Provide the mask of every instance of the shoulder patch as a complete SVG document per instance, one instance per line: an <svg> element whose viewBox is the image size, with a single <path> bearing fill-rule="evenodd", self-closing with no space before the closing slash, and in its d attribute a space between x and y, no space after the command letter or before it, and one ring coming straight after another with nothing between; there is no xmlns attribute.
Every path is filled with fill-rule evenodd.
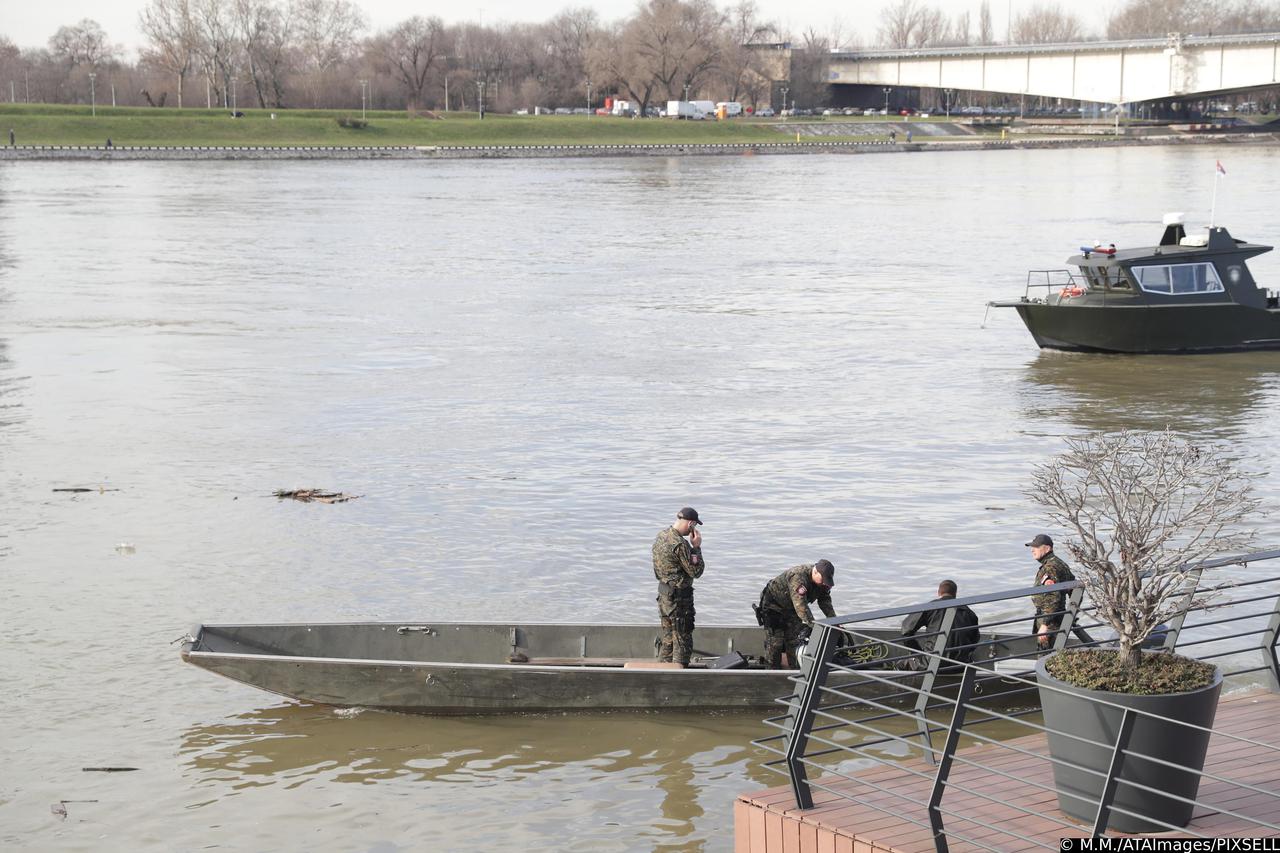
<svg viewBox="0 0 1280 853"><path fill-rule="evenodd" d="M800 585L795 588L798 595L806 595L807 591L807 587Z"/></svg>

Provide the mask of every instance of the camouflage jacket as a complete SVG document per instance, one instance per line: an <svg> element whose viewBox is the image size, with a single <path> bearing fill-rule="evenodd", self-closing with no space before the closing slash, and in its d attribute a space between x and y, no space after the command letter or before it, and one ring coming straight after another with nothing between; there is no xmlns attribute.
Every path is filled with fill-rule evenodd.
<svg viewBox="0 0 1280 853"><path fill-rule="evenodd" d="M1042 560L1036 575L1034 585L1039 586L1051 580L1055 583L1076 580L1067 564L1050 551ZM1032 602L1038 614L1052 613L1064 609L1066 593L1045 593L1032 596Z"/></svg>
<svg viewBox="0 0 1280 853"><path fill-rule="evenodd" d="M777 576L768 583L762 595L762 607L779 613L786 617L794 616L807 626L812 626L814 620L809 603L816 602L827 617L835 616L829 589L823 585L812 582L813 564L806 564L791 568Z"/></svg>
<svg viewBox="0 0 1280 853"><path fill-rule="evenodd" d="M656 536L652 549L654 575L658 581L675 588L691 588L694 580L702 575L705 567L700 548L694 548L672 527L668 527Z"/></svg>

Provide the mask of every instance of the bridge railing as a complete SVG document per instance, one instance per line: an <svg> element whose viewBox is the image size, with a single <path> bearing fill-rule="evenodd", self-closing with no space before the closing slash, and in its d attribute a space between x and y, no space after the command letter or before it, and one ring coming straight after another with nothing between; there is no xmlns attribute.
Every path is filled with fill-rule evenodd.
<svg viewBox="0 0 1280 853"><path fill-rule="evenodd" d="M1041 720L1040 691L1055 688L1036 682L1033 666L1039 657L1069 646L1107 646L1093 606L1084 605L1084 586L1075 581L879 610L819 620L790 695L777 700L787 711L764 722L781 732L754 742L777 757L764 766L789 777L797 809L812 809L814 788L930 830L938 853L947 853L949 840L992 851L1029 845L1057 849L1057 838L1026 837L1008 823L996 825L945 804L949 790L1049 821L1065 832L1081 829L1053 808L1028 809L1011 797L967 787L950 779L951 767L958 765L1047 792L1057 792L1042 771L1069 762L1008 742L1015 737L1050 733ZM1186 652L1218 665L1230 687L1251 683L1280 693L1280 574L1245 576L1205 585L1202 576L1206 569L1280 559L1279 549L1204 562L1187 571L1177 612L1148 643L1159 650ZM1218 793L1213 804L1173 797L1226 815L1269 833L1280 829L1257 814L1223 806L1223 789L1270 803L1272 816L1280 814L1280 788L1175 764L1132 750L1127 738L1137 717L1166 718L1129 708L1115 742L1103 743L1056 733L1108 751L1114 758L1094 797L1077 795L1094 810L1093 837L1104 835L1111 815L1134 815L1116 801L1117 790L1144 787L1119 775L1124 761L1153 762L1213 780ZM1029 631L1032 608L1012 617L1008 607L1043 593L1066 593L1066 602L1048 648L1041 648ZM944 610L938 631L916 634L919 649L901 636L885 641L884 621ZM977 643L947 647L957 606L981 612L999 609L996 619L983 621ZM930 784L926 798L901 787L881 786L864 772L871 765L889 765ZM872 670L850 662L841 649L883 642L891 653ZM1280 747L1220 730L1203 730L1280 762ZM970 744L989 744L995 749L979 753L958 750L962 739ZM914 659L928 661L923 671L893 667ZM1022 760L1023 772L1008 771L1011 754ZM1004 634L1020 623L1027 634ZM947 816L965 829L946 828ZM1201 833L1164 824L1189 836Z"/></svg>

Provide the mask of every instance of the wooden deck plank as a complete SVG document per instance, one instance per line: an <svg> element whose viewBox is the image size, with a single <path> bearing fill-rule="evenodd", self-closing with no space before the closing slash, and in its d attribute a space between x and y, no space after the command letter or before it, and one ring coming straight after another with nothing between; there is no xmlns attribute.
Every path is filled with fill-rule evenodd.
<svg viewBox="0 0 1280 853"><path fill-rule="evenodd" d="M782 832L765 833L765 853L890 853L932 853L934 844L925 809L908 801L927 802L935 770L916 755L913 759L851 772L852 780L820 775L819 768L810 767L810 776L832 790L814 789L815 809L796 811L790 787L769 789L741 797L744 810L777 813L779 820L796 824L793 846L781 846ZM945 826L955 835L954 851L976 849L959 836L1012 853L1035 847L1004 833L1006 827L1032 839L1087 836L1089 830L1058 812L1044 733L1034 732L997 744L978 744L962 748L960 757L983 763L983 768L957 760L943 804ZM1280 834L1216 810L1223 808L1280 826L1280 789L1272 796L1213 779L1204 779L1190 830L1216 836ZM1211 740L1206 772L1271 790L1280 776L1280 752L1217 733ZM1280 694L1231 694L1220 702L1215 728L1267 744L1280 747ZM857 792L857 801L839 796L836 792ZM1026 783L1028 777L1051 790ZM747 823L759 824L749 813ZM927 825L913 824L906 815Z"/></svg>

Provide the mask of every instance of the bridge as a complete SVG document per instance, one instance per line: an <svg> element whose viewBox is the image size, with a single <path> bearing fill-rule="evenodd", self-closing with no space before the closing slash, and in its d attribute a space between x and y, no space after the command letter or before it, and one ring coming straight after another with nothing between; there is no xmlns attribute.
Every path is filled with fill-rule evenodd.
<svg viewBox="0 0 1280 853"><path fill-rule="evenodd" d="M1174 34L1164 39L1087 42L1060 44L930 48L832 53L828 79L833 86L908 87L975 91L1056 98L1121 105L1208 97L1275 86L1280 82L1280 32L1229 36L1197 36Z"/></svg>

